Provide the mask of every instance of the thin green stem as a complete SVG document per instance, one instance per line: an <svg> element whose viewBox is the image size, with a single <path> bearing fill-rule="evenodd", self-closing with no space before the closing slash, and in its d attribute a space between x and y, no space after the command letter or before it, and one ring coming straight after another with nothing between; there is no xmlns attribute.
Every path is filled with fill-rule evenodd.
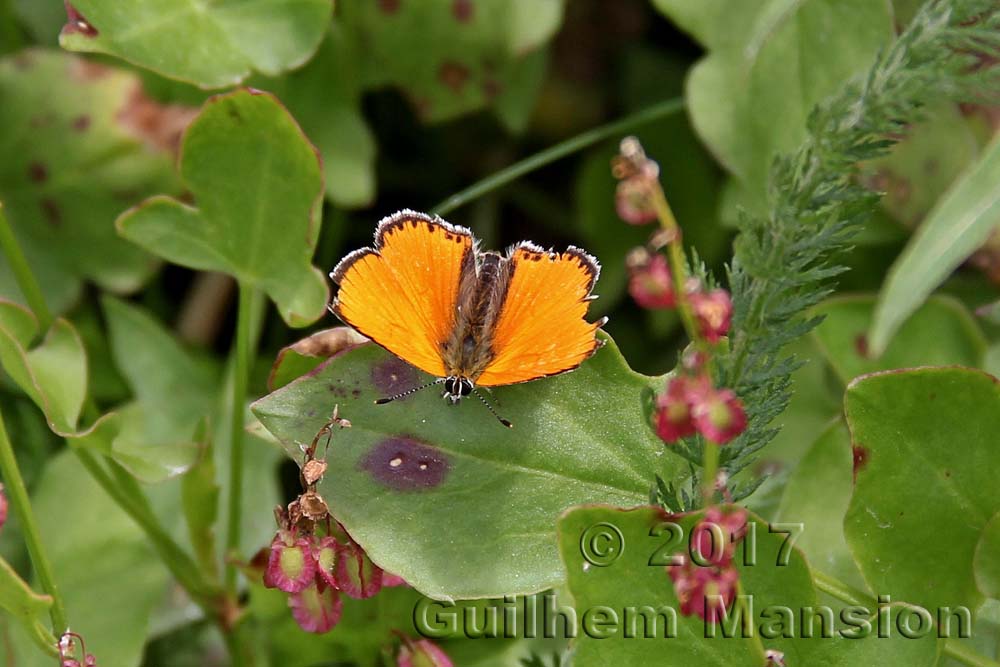
<svg viewBox="0 0 1000 667"><path fill-rule="evenodd" d="M0 202L0 244L7 259L17 282L28 304L38 321L40 331L45 332L50 328L53 322L53 317L47 305L42 291L5 216L2 202Z"/></svg>
<svg viewBox="0 0 1000 667"><path fill-rule="evenodd" d="M251 344L253 337L253 316L254 288L243 281L239 281L238 312L234 351L235 361L233 367L232 396L230 468L227 541L226 542L227 560L225 578L226 589L234 598L237 591L237 569L230 556L239 549L242 501L244 446L244 404L248 391L250 357L252 353Z"/></svg>
<svg viewBox="0 0 1000 667"><path fill-rule="evenodd" d="M875 599L867 594L817 570L812 570L813 582L816 588L840 600L849 604L870 609L877 604ZM954 659L972 667L1000 667L1000 662L981 655L968 649L958 641L947 637L944 643L943 653Z"/></svg>
<svg viewBox="0 0 1000 667"><path fill-rule="evenodd" d="M434 214L443 215L509 183L532 171L608 138L626 133L638 127L681 111L684 107L684 99L674 98L651 106L613 122L586 131L516 163L481 180L440 202L430 211Z"/></svg>
<svg viewBox="0 0 1000 667"><path fill-rule="evenodd" d="M0 468L10 500L23 530L24 538L35 573L44 592L52 598L50 613L54 635L61 636L68 626L64 603L60 594L47 556L45 552L27 490L17 464L12 445L8 437L2 416L0 413Z"/></svg>

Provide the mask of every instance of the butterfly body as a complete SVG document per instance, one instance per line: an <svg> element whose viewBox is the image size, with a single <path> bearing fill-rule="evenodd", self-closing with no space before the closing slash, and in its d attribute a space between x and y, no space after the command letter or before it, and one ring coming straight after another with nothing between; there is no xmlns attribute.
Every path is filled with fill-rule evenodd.
<svg viewBox="0 0 1000 667"><path fill-rule="evenodd" d="M330 309L343 321L411 364L439 378L446 399L455 404L478 386L496 386L523 382L572 370L602 345L595 333L604 322L588 323L584 318L599 266L594 258L575 247L558 254L526 242L511 247L505 255L479 250L470 230L406 209L379 222L374 247L361 249L345 257L329 275L341 287Z"/></svg>

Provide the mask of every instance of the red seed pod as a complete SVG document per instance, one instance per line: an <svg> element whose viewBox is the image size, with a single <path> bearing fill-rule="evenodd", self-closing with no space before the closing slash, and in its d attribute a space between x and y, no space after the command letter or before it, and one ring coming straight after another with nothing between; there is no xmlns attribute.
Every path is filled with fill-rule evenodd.
<svg viewBox="0 0 1000 667"><path fill-rule="evenodd" d="M312 555L311 545L308 539L295 536L292 532L282 530L277 533L272 543L267 568L264 575L263 582L266 587L275 588L290 593L297 593L312 585L316 576L316 562Z"/></svg>
<svg viewBox="0 0 1000 667"><path fill-rule="evenodd" d="M297 623L302 629L308 632L320 634L330 631L340 620L343 608L343 603L338 591L331 587L326 587L321 591L318 586L314 585L289 596L288 604Z"/></svg>

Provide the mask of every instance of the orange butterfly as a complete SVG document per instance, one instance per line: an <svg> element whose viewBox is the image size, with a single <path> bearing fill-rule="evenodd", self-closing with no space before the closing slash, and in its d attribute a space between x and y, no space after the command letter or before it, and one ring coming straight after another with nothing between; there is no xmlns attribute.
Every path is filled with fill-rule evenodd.
<svg viewBox="0 0 1000 667"><path fill-rule="evenodd" d="M584 319L600 267L595 258L572 245L564 253L549 252L527 241L511 247L506 254L480 251L470 230L414 211L403 210L379 222L373 248L362 248L346 256L329 275L341 287L330 308L340 319L408 363L438 378L432 383L376 402L385 403L433 384L444 384L443 396L453 404L474 392L476 385L489 387L519 383L574 370L603 344L595 335L607 318L591 324ZM493 411L479 392L475 394ZM508 427L511 423L497 416Z"/></svg>

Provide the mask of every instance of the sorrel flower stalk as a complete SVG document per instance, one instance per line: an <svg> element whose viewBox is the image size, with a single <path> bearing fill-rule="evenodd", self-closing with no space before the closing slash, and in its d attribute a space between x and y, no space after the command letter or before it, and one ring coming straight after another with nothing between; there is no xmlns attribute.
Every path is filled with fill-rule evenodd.
<svg viewBox="0 0 1000 667"><path fill-rule="evenodd" d="M698 432L713 445L724 445L746 428L746 415L741 401L731 389L714 387L713 351L729 330L733 306L728 291L721 289L707 289L698 278L688 276L688 265L682 241L682 233L660 184L658 165L647 157L637 138L629 137L622 140L619 154L612 163L613 174L619 179L616 206L627 223L638 224L657 218L660 229L652 237L649 248L638 248L630 253L627 261L630 274L629 291L639 305L648 308L676 307L685 330L693 345L685 357L698 360L691 364L685 363L657 400L653 427L668 445ZM707 445L703 447L703 496L705 505L710 505L715 494L719 454L715 446ZM666 255L659 253L665 247Z"/></svg>

